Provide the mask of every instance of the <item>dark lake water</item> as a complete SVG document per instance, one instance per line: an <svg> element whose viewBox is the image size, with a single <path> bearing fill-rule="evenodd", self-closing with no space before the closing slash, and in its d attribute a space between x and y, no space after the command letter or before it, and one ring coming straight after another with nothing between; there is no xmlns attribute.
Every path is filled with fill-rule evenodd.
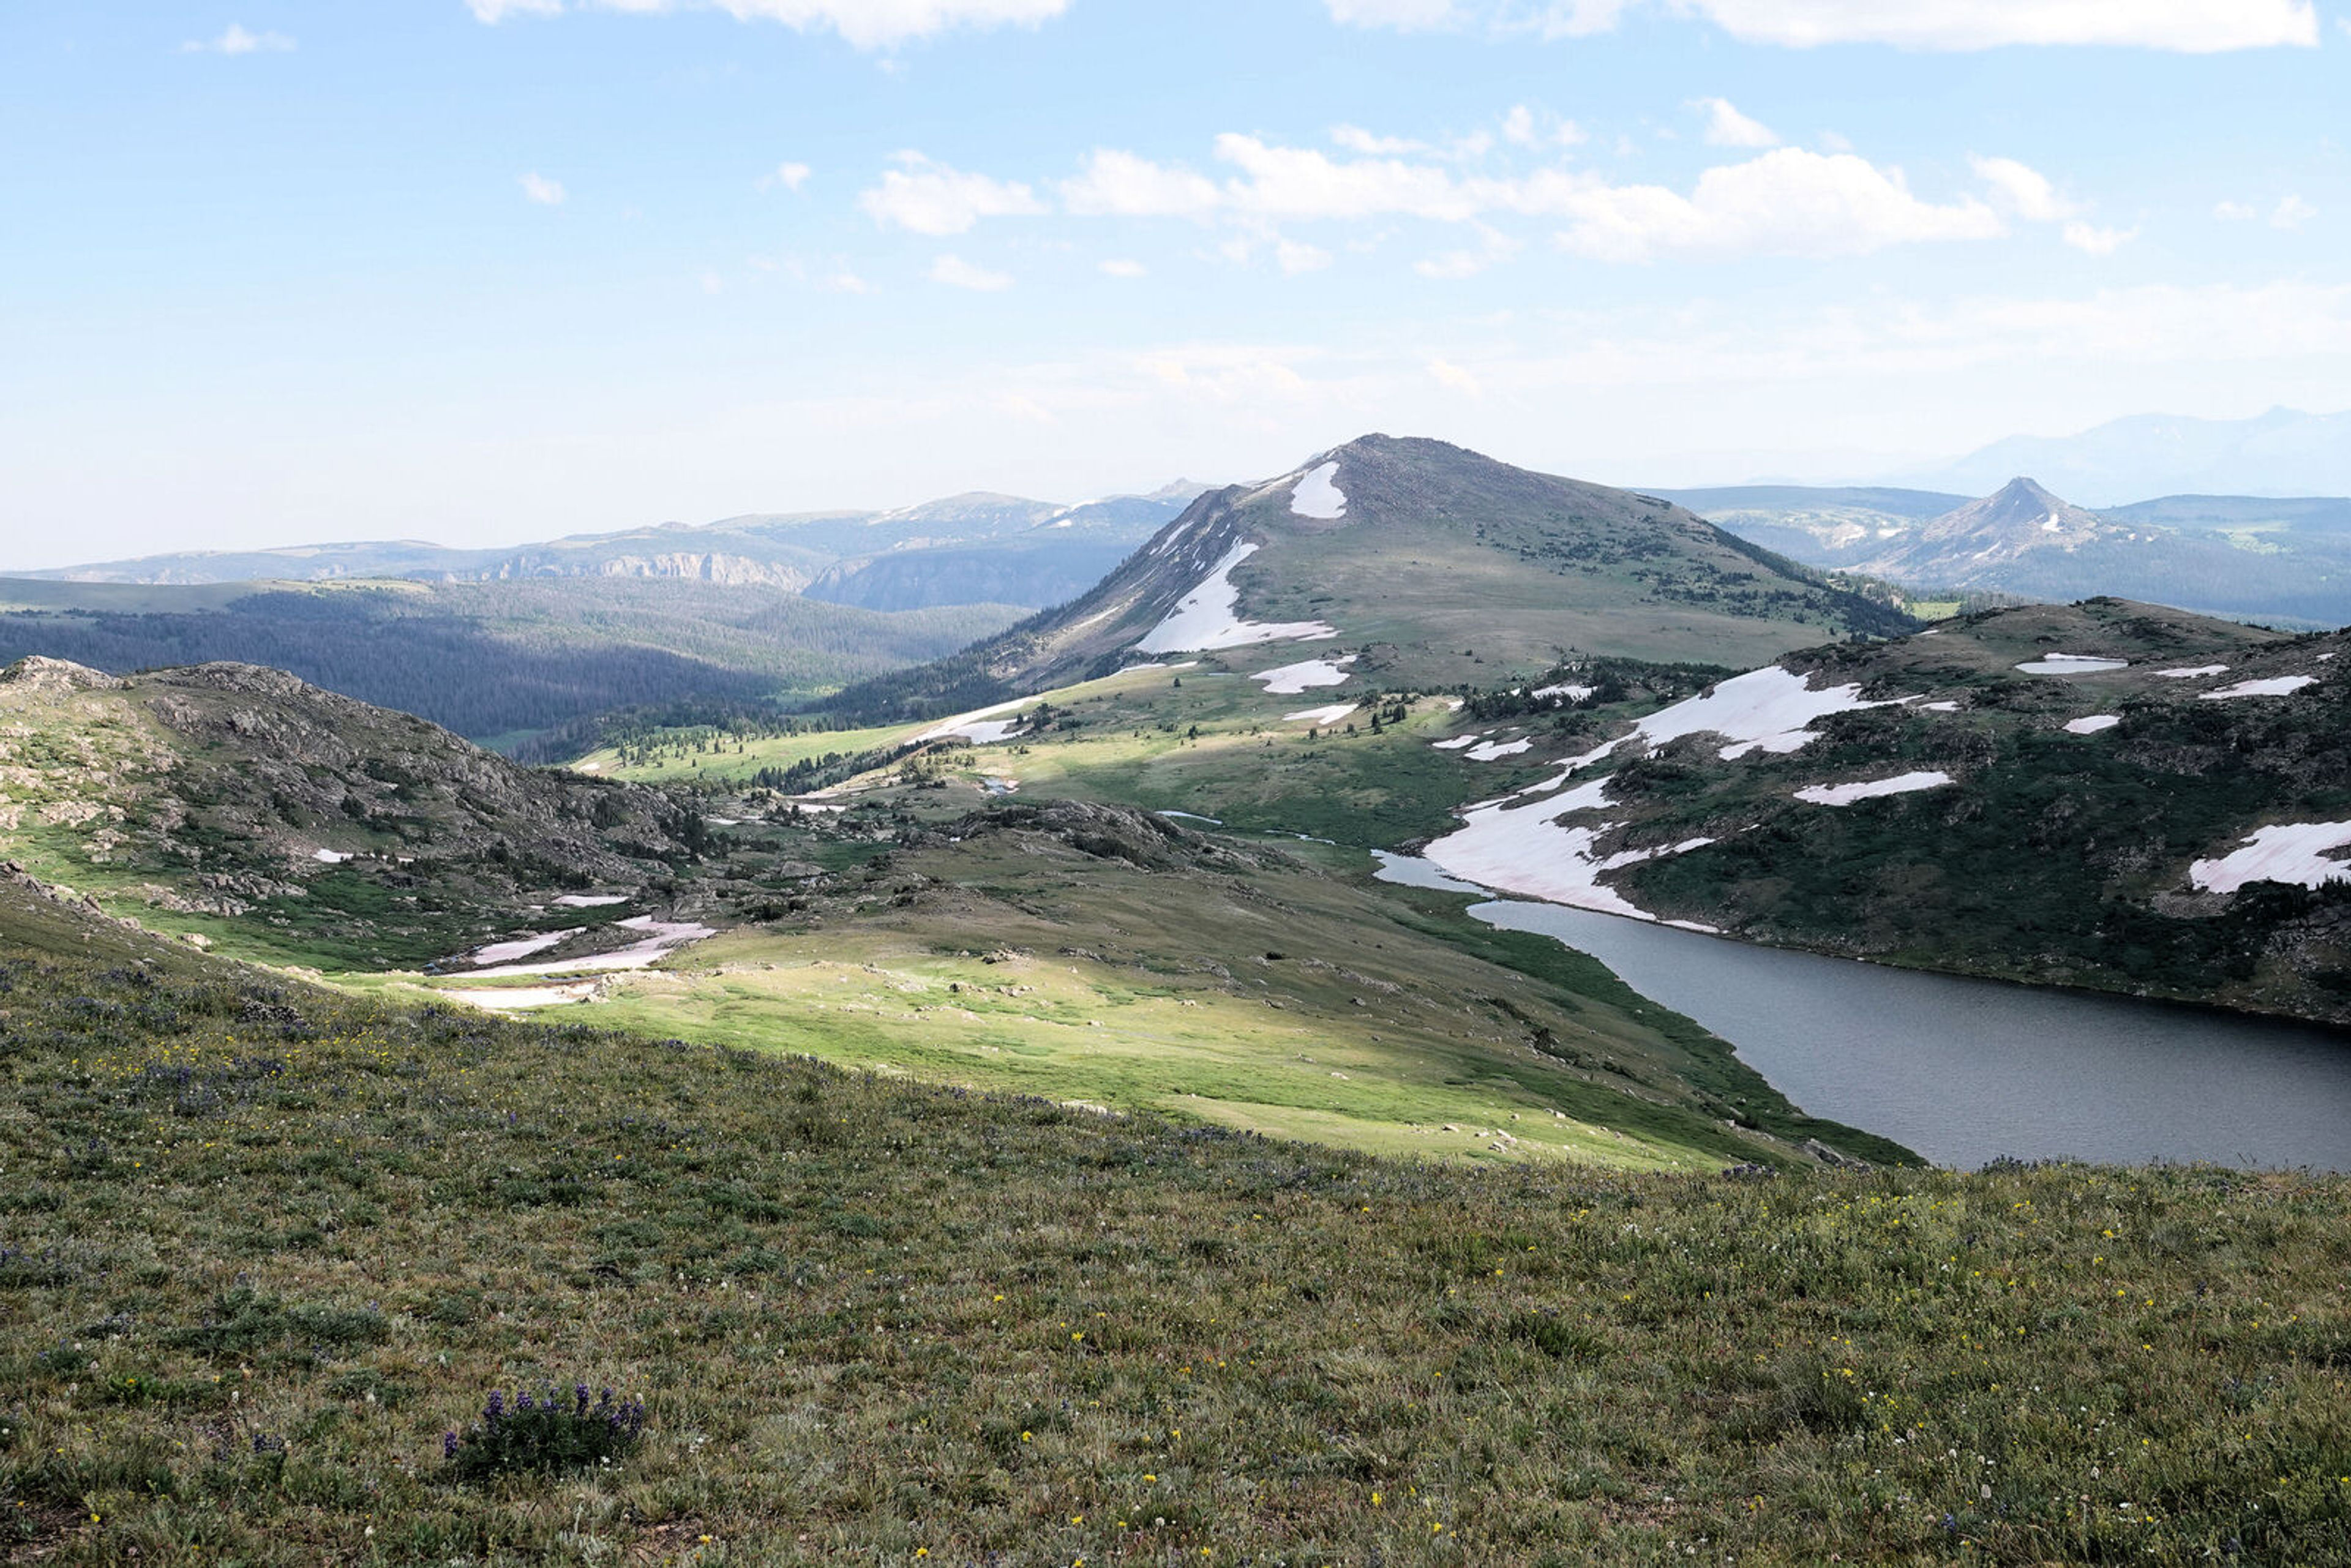
<svg viewBox="0 0 2351 1568"><path fill-rule="evenodd" d="M1604 961L1634 988L1707 1026L1803 1110L1891 1137L1938 1164L1970 1168L2001 1155L2133 1163L2155 1160L2351 1170L2351 1035L2184 1008L1918 973L1738 943L1652 924L1541 903L1500 898L1471 906L1470 915L1495 926L1547 935ZM1384 880L1478 893L1416 858L1381 855Z"/></svg>

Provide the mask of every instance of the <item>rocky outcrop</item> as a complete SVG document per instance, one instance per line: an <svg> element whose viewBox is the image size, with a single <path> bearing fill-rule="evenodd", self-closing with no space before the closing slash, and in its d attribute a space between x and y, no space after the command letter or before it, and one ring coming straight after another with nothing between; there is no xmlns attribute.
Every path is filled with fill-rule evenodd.
<svg viewBox="0 0 2351 1568"><path fill-rule="evenodd" d="M0 669L0 684L57 691L120 689L127 683L117 677L76 663L37 655L27 655Z"/></svg>

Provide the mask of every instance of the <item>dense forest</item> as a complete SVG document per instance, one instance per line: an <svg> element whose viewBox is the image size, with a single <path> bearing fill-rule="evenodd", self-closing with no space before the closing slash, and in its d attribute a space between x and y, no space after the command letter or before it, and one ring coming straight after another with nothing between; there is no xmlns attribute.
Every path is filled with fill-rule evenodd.
<svg viewBox="0 0 2351 1568"><path fill-rule="evenodd" d="M818 700L845 684L942 656L1004 625L1016 612L987 605L889 613L810 601L779 589L669 580L576 580L549 582L268 588L216 606L127 612L80 607L0 612L0 664L36 653L116 672L224 660L271 665L346 695L423 716L475 740L509 747L617 709L694 705L799 705Z"/></svg>

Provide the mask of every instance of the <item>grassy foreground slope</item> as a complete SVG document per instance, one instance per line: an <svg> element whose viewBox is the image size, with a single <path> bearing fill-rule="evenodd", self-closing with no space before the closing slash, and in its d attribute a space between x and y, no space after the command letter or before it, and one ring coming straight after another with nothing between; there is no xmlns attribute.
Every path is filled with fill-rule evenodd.
<svg viewBox="0 0 2351 1568"><path fill-rule="evenodd" d="M0 1540L43 1562L1312 1563L2351 1562L2347 1186L2340 1178L2077 1168L1677 1178L1560 1166L1462 1171L852 1075L813 1063L438 1010L402 1010L289 985L98 924L9 884L0 891ZM444 1468L442 1433L474 1421L488 1391L582 1384L646 1399L644 1439L613 1466L460 1483Z"/></svg>

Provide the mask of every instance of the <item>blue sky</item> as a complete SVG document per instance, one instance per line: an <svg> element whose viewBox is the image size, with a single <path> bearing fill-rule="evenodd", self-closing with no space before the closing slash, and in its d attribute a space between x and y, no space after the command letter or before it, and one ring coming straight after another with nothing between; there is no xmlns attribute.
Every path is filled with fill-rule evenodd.
<svg viewBox="0 0 2351 1568"><path fill-rule="evenodd" d="M2136 412L2241 417L2273 405L2351 408L2351 5L2297 0L434 0L83 4L1 9L0 566L32 567L152 549L398 535L469 543L998 487L1053 498L1270 473L1366 429L1442 435L1527 465L1621 484L1868 478L2018 432L2058 434Z"/></svg>

